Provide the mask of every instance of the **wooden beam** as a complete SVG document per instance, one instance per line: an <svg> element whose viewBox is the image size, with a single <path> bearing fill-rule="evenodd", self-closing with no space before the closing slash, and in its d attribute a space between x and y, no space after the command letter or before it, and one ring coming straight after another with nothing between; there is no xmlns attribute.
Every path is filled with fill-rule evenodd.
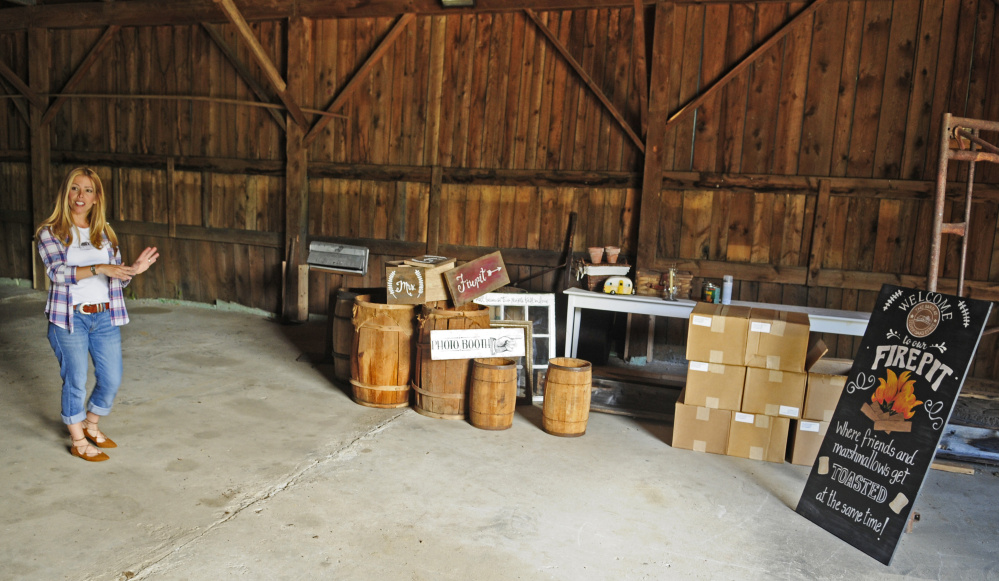
<svg viewBox="0 0 999 581"><path fill-rule="evenodd" d="M821 180L819 184L819 193L817 201L815 202L814 223L811 229L810 240L808 274L806 284L812 287L820 273L825 247L825 230L829 207L830 189L829 180Z"/></svg>
<svg viewBox="0 0 999 581"><path fill-rule="evenodd" d="M3 9L4 19L0 19L0 31L23 30L31 26L47 28L98 28L114 24L124 26L197 25L203 22L221 23L227 20L210 0L173 0L169 3L158 0L131 0L127 2L90 2L82 1ZM633 6L633 0L476 0L475 7L458 9L446 8L437 0L367 0L363 2L334 2L327 0L300 0L293 2L276 2L272 0L240 0L241 12L249 21L282 20L295 16L300 16L312 19L338 19L395 17L408 13L423 15L442 15L462 13L478 13L517 12L529 8L539 11L562 10L581 10L595 8L621 8ZM681 2L699 2L703 0L681 0ZM652 4L652 0L643 0L647 6Z"/></svg>
<svg viewBox="0 0 999 581"><path fill-rule="evenodd" d="M645 21L644 16L644 0L634 0L634 13L633 38L635 57L635 65L636 87L639 97L640 119L640 129L642 137L646 137L648 125L648 90L646 56Z"/></svg>
<svg viewBox="0 0 999 581"><path fill-rule="evenodd" d="M395 39L400 35L407 25L415 19L415 15L408 13L401 16L364 63L354 74L337 95L331 104L326 108L327 112L332 113L340 108L354 92L359 84L364 80L371 69L391 47ZM307 149L330 121L327 117L323 117L318 120L305 137L304 144Z"/></svg>
<svg viewBox="0 0 999 581"><path fill-rule="evenodd" d="M58 93L42 95L46 97L56 97L66 99L117 99L191 101L208 102L263 108L275 111L287 108L285 106L271 103L238 99L214 97L195 95L170 95L148 94L102 94L80 93L69 94ZM306 108L301 108L302 112L323 116L347 119L348 117L344 115Z"/></svg>
<svg viewBox="0 0 999 581"><path fill-rule="evenodd" d="M253 77L249 69L239 58L237 54L229 45L218 31L214 25L207 23L201 23L203 28L247 85L254 93L260 101L269 103L272 99L264 87ZM285 118L277 111L268 107L268 112L282 130L286 130Z"/></svg>
<svg viewBox="0 0 999 581"><path fill-rule="evenodd" d="M5 88L3 89L12 95L11 99L24 120L26 124L30 124L30 114L27 106L25 103L26 99L25 97L16 95L17 92L12 85L8 83L4 77L0 76L0 87Z"/></svg>
<svg viewBox="0 0 999 581"><path fill-rule="evenodd" d="M177 234L177 221L176 217L177 211L177 192L175 158L171 157L167 159L166 176L166 181L168 214L167 219L169 234L170 238L175 238Z"/></svg>
<svg viewBox="0 0 999 581"><path fill-rule="evenodd" d="M2 61L0 61L0 75L19 93L29 100L34 107L43 108L46 106L46 100L40 96L37 92L33 90L11 69Z"/></svg>
<svg viewBox="0 0 999 581"><path fill-rule="evenodd" d="M439 237L440 221L442 186L442 172L440 166L435 165L432 169L429 196L427 227L427 241L426 254L435 255L439 252Z"/></svg>
<svg viewBox="0 0 999 581"><path fill-rule="evenodd" d="M35 95L30 112L31 190L31 206L34 224L38 224L47 217L49 210L55 203L52 196L51 137L49 126L42 123L46 102L36 96L48 92L50 64L50 38L48 29L31 28L28 32L27 38L28 52L28 76L32 83L31 94ZM32 252L33 287L38 291L46 288L46 278L44 266L36 253Z"/></svg>
<svg viewBox="0 0 999 581"><path fill-rule="evenodd" d="M686 104L670 117L666 124L666 129L674 126L696 110L702 104L717 93L732 80L752 64L791 31L799 23L812 16L817 9L829 0L814 0L811 4L805 8L772 35L707 89Z"/></svg>
<svg viewBox="0 0 999 581"><path fill-rule="evenodd" d="M653 241L659 240L659 217L661 202L666 135L665 123L668 113L669 66L668 52L673 21L674 4L660 1L656 4L655 13L652 54L651 91L649 98L649 129L646 136L646 147L640 204L638 240L646 242L638 245L636 268L649 268L654 263L656 255L656 245Z"/></svg>
<svg viewBox="0 0 999 581"><path fill-rule="evenodd" d="M211 0L175 0L165 3L160 0L131 0L127 2L89 1L73 1L3 9L4 19L0 20L0 32L26 29L32 27L69 29L76 28L98 28L115 24L123 26L196 25L204 22L221 23L227 20L216 8ZM329 0L302 0L283 2L271 0L242 0L240 4L243 15L250 21L282 20L295 16L317 19L385 18L410 13L422 16L464 13L506 13L526 10L547 11L628 8L634 7L634 0L476 0L474 7L456 9L444 7L439 0L368 0L361 2L333 2ZM723 4L759 4L748 0L674 0L678 6L703 5L708 2ZM645 6L655 5L655 0L641 0ZM846 2L851 0L829 0L837 2ZM774 3L780 0L763 0Z"/></svg>
<svg viewBox="0 0 999 581"><path fill-rule="evenodd" d="M192 240L282 249L284 243L283 236L280 232L272 232L185 225L179 224L172 231L169 224L132 221L117 220L112 220L116 233L130 235L146 236L162 238L175 238L179 240Z"/></svg>
<svg viewBox="0 0 999 581"><path fill-rule="evenodd" d="M303 311L299 298L305 291L300 288L303 280L299 273L299 266L306 263L308 236L308 168L307 149L304 144L306 124L288 124L286 135L285 204L285 253L286 262L282 311L291 321L303 321L308 319L308 304ZM310 69L312 29L311 22L301 17L289 19L287 34L289 83L287 89L292 96L303 96L307 89L307 74Z"/></svg>
<svg viewBox="0 0 999 581"><path fill-rule="evenodd" d="M560 41L556 35L544 24L533 10L529 9L524 11L529 18L548 40L552 46L556 49L597 98L604 106L642 153L645 154L645 144L642 140L634 131L623 116L606 95Z"/></svg>
<svg viewBox="0 0 999 581"><path fill-rule="evenodd" d="M120 28L120 25L111 25L103 33L77 68L69 80L59 92L64 94L59 95L49 106L42 119L42 124L49 124L69 97L64 93L70 93L80 84L96 62L101 52L109 45Z"/></svg>
<svg viewBox="0 0 999 581"><path fill-rule="evenodd" d="M288 93L287 84L273 63L239 10L231 0L213 0L223 11L230 22L236 27L240 35L250 48L250 54L261 68L265 76L275 90L278 96L287 108L290 115L299 125L306 127L309 123L293 98Z"/></svg>
<svg viewBox="0 0 999 581"><path fill-rule="evenodd" d="M663 189L723 190L734 193L769 193L818 196L823 179L829 181L830 196L920 201L934 199L935 181L840 177L828 177L676 171L662 171ZM635 188L641 186L641 175L637 172L569 170L516 170L442 167L442 183L552 187ZM324 178L431 183L431 167L375 164L351 164L311 161L307 172L310 178ZM232 175L262 175L283 177L284 161L187 156L174 156L177 171L197 172L204 171ZM69 151L58 150L50 153L54 163L113 166L162 170L170 156L145 154ZM975 184L975 200L985 202L999 202L999 184ZM967 183L948 182L946 199L956 202L964 201ZM0 162L30 163L30 156L26 152L0 150Z"/></svg>

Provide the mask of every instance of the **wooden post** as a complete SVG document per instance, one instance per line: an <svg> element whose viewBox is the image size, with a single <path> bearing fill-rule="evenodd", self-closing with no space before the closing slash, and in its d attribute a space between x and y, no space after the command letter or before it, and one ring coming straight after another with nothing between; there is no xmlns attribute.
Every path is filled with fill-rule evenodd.
<svg viewBox="0 0 999 581"><path fill-rule="evenodd" d="M46 218L52 203L51 168L51 138L49 126L42 122L48 103L48 98L40 98L40 102L32 102L30 109L30 124L31 194L33 227ZM49 92L50 51L49 34L47 29L29 28L28 33L29 76L31 89L36 94L45 94ZM44 267L32 244L33 288L40 290L45 288L47 279L44 273Z"/></svg>
<svg viewBox="0 0 999 581"><path fill-rule="evenodd" d="M308 166L307 151L304 143L305 129L302 125L289 121L287 125L285 181L286 185L286 209L285 252L288 262L284 274L286 291L282 298L284 315L290 320L303 321L308 319L308 309L307 298L303 309L299 296L307 296L307 274L302 278L299 267L305 264L308 236ZM300 16L289 19L287 64L288 92L292 100L301 100L306 91L306 76L312 54L310 45L312 32L312 22Z"/></svg>
<svg viewBox="0 0 999 581"><path fill-rule="evenodd" d="M649 104L649 125L646 137L645 160L640 207L638 240L645 242L639 244L636 263L636 268L652 268L656 255L656 241L659 237L658 226L665 154L666 132L665 128L668 117L668 100L669 68L668 51L673 23L673 3L660 1L656 3L653 42Z"/></svg>
<svg viewBox="0 0 999 581"><path fill-rule="evenodd" d="M806 286L814 286L820 272L824 254L826 220L829 212L830 192L830 183L828 179L819 180L819 193L815 203L814 220L814 225L811 231L811 241L808 255L809 259Z"/></svg>
<svg viewBox="0 0 999 581"><path fill-rule="evenodd" d="M428 217L427 224L427 254L436 255L439 251L439 239L442 185L442 170L440 166L434 165L431 171L431 181L429 195Z"/></svg>
<svg viewBox="0 0 999 581"><path fill-rule="evenodd" d="M639 100L640 117L641 121L640 133L643 138L647 135L648 125L648 91L646 57L645 23L644 16L644 2L640 0L634 0L634 22L635 62L635 79Z"/></svg>
<svg viewBox="0 0 999 581"><path fill-rule="evenodd" d="M176 182L175 157L167 157L166 178L168 213L167 217L169 236L176 239L177 233L177 203Z"/></svg>

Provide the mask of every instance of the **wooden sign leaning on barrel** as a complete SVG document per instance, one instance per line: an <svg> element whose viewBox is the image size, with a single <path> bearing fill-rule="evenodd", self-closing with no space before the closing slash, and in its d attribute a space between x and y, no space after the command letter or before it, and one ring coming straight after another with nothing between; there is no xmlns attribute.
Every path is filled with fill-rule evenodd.
<svg viewBox="0 0 999 581"><path fill-rule="evenodd" d="M482 295L506 285L510 282L509 276L500 252L498 251L474 260L444 273L445 278L453 303L457 306L467 303Z"/></svg>

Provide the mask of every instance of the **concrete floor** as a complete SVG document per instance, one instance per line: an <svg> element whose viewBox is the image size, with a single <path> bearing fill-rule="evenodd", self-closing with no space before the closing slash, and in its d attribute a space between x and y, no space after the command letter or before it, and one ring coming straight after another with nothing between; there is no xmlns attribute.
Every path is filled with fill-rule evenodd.
<svg viewBox="0 0 999 581"><path fill-rule="evenodd" d="M0 579L167 579L171 580L284 579L393 580L888 579L999 579L999 476L986 467L969 476L932 470L915 505L923 519L901 541L891 568L882 565L793 513L808 469L671 449L670 426L599 413L591 413L585 437L562 439L542 432L538 407L520 407L511 430L489 433L462 422L429 419L410 410L376 410L354 404L342 387L331 383L332 367L310 363L321 352L324 321L286 327L257 314L158 301L130 301L131 324L124 328L125 380L114 411L101 425L119 444L106 463L86 463L68 454L69 440L59 419L59 372L45 335L44 294L9 285L0 286L0 462L5 467L0 478Z"/></svg>

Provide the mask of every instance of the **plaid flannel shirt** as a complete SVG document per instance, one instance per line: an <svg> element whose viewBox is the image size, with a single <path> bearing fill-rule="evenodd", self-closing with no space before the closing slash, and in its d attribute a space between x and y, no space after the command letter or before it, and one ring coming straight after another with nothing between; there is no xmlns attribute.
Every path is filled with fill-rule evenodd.
<svg viewBox="0 0 999 581"><path fill-rule="evenodd" d="M76 267L67 266L67 247L53 236L49 228L43 228L38 234L38 252L45 266L47 275L51 282L45 309L49 322L73 332L72 302L71 285L76 284ZM129 283L109 277L109 295L112 325L120 326L129 323L122 289ZM118 265L122 264L120 252L115 252L106 235L102 235L102 247L107 249L110 264Z"/></svg>

